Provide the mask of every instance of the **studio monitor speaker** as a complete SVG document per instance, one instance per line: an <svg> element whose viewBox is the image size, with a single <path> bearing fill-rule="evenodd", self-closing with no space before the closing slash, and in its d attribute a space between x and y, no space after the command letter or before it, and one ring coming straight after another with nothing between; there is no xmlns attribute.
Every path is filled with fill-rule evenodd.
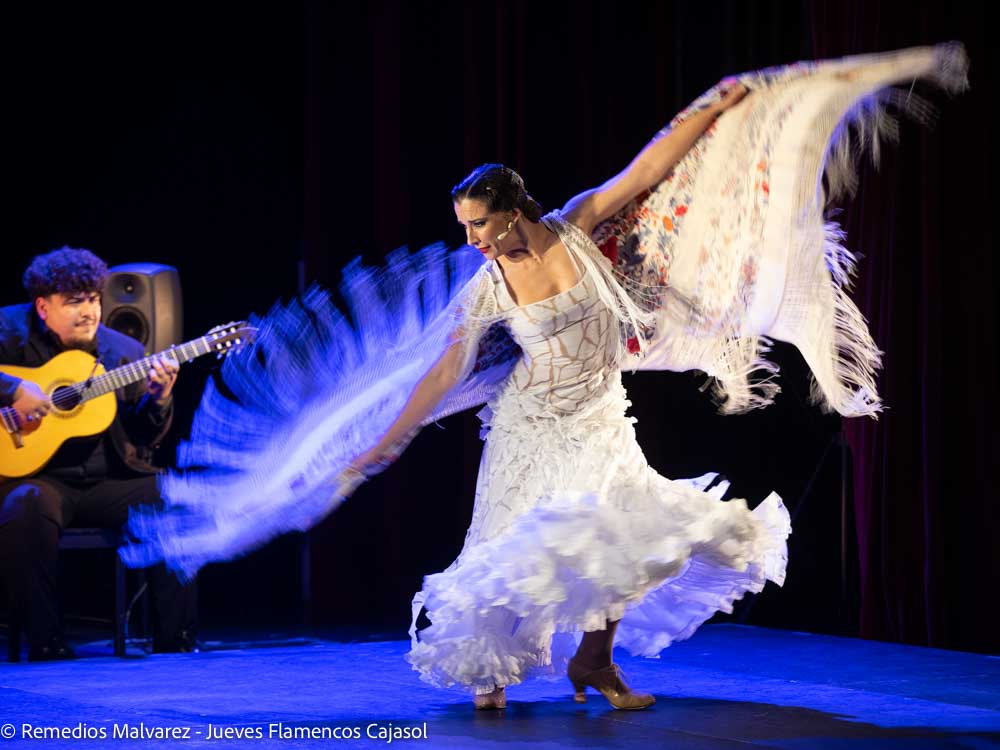
<svg viewBox="0 0 1000 750"><path fill-rule="evenodd" d="M158 352L182 341L182 306L179 276L176 268L154 263L133 263L111 267L105 287L102 300L102 321L106 326L133 337L142 343L147 354Z"/></svg>

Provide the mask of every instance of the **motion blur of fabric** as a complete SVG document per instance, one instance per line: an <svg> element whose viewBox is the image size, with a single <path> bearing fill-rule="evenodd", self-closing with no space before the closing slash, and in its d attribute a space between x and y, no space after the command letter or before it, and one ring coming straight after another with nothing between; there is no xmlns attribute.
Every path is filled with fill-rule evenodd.
<svg viewBox="0 0 1000 750"><path fill-rule="evenodd" d="M867 146L877 158L881 140L894 134L892 110L926 119L930 105L905 90L891 88L922 78L952 93L965 88L967 60L962 46L951 44L885 54L805 63L735 76L753 92L714 124L658 187L636 199L593 233L606 261L593 263L622 328L622 369L702 370L715 378L723 412L734 413L768 404L776 390L774 366L765 359L769 337L797 345L815 375L814 398L845 416L875 415L881 406L873 378L881 357L847 291L854 258L841 244L841 230L822 213L828 197L852 189L855 146ZM521 354L489 308L488 276L468 252L447 253L437 245L415 254L396 253L381 272L354 264L345 269L342 293L353 321L337 311L320 289L261 318L257 349L228 361L222 371L230 395L211 385L203 397L190 439L179 451L179 469L162 480L168 512L134 517L132 527L140 542L121 551L128 564L139 565L162 559L186 577L208 562L242 554L283 532L311 527L344 499L337 480L352 458L369 448L397 417L415 385L458 334L467 349L459 383L428 421L486 402ZM720 83L674 119L672 125L720 96Z"/></svg>

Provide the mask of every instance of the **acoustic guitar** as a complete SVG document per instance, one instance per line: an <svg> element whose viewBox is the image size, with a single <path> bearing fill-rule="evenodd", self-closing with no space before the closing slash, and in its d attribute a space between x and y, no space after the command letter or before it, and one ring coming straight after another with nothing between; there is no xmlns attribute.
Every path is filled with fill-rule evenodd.
<svg viewBox="0 0 1000 750"><path fill-rule="evenodd" d="M118 411L114 391L146 378L154 358L168 354L180 362L187 362L204 355L214 353L221 358L252 339L257 330L242 322L216 327L201 337L108 371L91 354L78 350L69 350L61 353L40 367L34 368L0 365L0 372L37 384L51 398L52 410L40 420L27 421L12 407L0 407L0 417L6 432L6 438L0 432L0 477L10 478L27 476L40 470L67 439L98 434L109 427Z"/></svg>

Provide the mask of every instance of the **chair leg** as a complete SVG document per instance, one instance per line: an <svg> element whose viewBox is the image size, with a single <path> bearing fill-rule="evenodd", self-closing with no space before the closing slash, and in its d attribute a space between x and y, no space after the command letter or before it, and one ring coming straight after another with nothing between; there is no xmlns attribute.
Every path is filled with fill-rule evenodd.
<svg viewBox="0 0 1000 750"><path fill-rule="evenodd" d="M141 610L142 636L147 639L152 639L150 611L150 604L152 596L149 587L149 578L146 574L146 570L141 568L136 570L137 590L141 590L145 587L141 600Z"/></svg>
<svg viewBox="0 0 1000 750"><path fill-rule="evenodd" d="M8 662L15 663L20 662L21 648L21 627L16 615L17 614L11 613L10 620L8 627Z"/></svg>
<svg viewBox="0 0 1000 750"><path fill-rule="evenodd" d="M114 656L119 657L124 657L126 652L125 644L126 616L126 579L125 568L120 558L115 554L115 597L114 632Z"/></svg>

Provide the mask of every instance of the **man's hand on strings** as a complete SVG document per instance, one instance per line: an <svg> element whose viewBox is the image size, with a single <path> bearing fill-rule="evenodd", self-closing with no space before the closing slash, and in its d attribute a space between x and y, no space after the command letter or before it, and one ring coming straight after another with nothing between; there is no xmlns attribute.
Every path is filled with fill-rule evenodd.
<svg viewBox="0 0 1000 750"><path fill-rule="evenodd" d="M162 355L152 360L152 364L147 376L147 391L157 405L164 405L170 397L174 385L176 381L179 368L179 364L176 359L167 355Z"/></svg>

